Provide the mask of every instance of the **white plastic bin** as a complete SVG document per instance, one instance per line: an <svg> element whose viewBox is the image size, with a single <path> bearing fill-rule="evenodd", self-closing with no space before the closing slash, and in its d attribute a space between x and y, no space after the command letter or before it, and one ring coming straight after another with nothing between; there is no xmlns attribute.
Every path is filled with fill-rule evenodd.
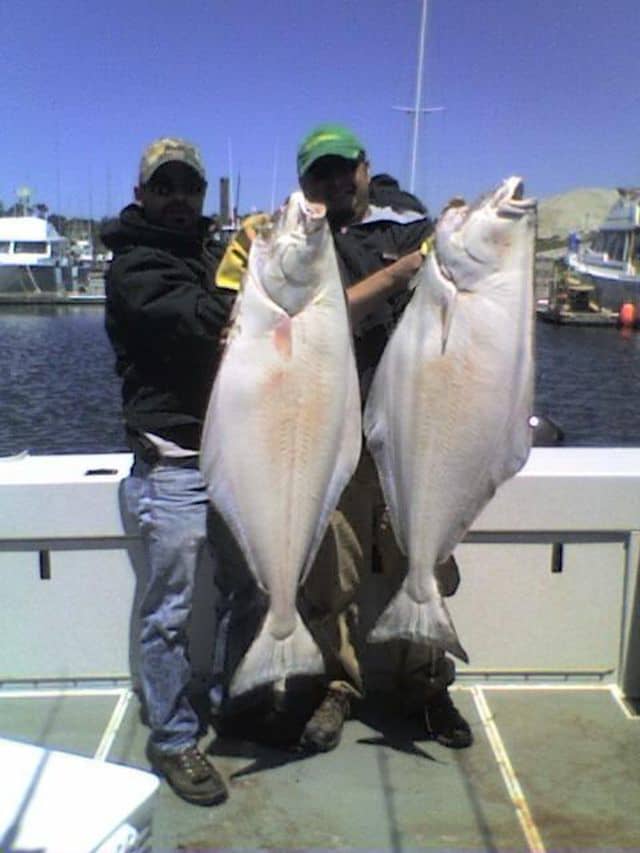
<svg viewBox="0 0 640 853"><path fill-rule="evenodd" d="M123 853L146 848L149 841L154 798L159 784L158 779L149 772L0 738L0 847L3 851L36 850L51 853L88 853L93 850L102 853Z"/></svg>

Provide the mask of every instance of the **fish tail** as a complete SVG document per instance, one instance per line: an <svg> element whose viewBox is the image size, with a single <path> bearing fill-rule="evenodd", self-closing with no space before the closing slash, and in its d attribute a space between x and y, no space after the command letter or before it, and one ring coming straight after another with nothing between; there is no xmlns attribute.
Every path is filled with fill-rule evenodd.
<svg viewBox="0 0 640 853"><path fill-rule="evenodd" d="M230 696L234 697L262 685L280 681L291 675L296 675L321 673L325 670L321 652L301 618L297 613L294 630L284 639L278 639L272 632L272 616L269 612L256 638L241 661L232 679L230 687Z"/></svg>
<svg viewBox="0 0 640 853"><path fill-rule="evenodd" d="M468 655L460 643L453 622L441 597L433 597L424 602L415 601L403 586L378 620L367 638L369 642L382 642L398 639L404 639L415 643L432 645L468 663Z"/></svg>

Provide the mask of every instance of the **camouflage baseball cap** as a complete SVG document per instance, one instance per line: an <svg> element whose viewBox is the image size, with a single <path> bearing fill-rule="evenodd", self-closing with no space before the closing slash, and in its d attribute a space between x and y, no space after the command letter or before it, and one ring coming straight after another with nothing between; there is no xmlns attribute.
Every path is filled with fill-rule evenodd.
<svg viewBox="0 0 640 853"><path fill-rule="evenodd" d="M146 184L158 168L169 162L177 161L182 162L191 167L202 179L206 180L205 168L199 150L192 144L183 139L174 137L163 137L149 144L143 153L140 163L139 174L139 181L141 185Z"/></svg>
<svg viewBox="0 0 640 853"><path fill-rule="evenodd" d="M364 147L358 138L347 128L338 124L324 124L317 127L308 134L299 146L297 157L298 176L301 177L315 161L324 156L332 155L355 161L364 155Z"/></svg>

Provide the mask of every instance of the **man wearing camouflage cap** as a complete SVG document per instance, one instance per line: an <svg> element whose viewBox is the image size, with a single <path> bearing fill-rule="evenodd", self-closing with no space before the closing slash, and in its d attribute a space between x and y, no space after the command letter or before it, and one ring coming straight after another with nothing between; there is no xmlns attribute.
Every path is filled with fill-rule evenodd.
<svg viewBox="0 0 640 853"><path fill-rule="evenodd" d="M103 241L115 254L106 278L106 329L116 355L116 371L123 381L122 394L126 437L135 457L131 474L124 482L126 508L139 525L149 575L140 603L139 679L142 703L151 731L146 752L151 764L184 800L201 805L213 805L227 799L225 783L197 745L200 722L186 692L192 673L186 644L196 570L208 546L206 533L207 491L197 465L205 409L217 364L220 334L227 321L235 293L217 288L213 283L216 260L204 249L210 221L201 215L207 185L204 164L196 147L180 138L162 138L150 144L142 154L134 203L122 209L117 222L103 231Z"/></svg>

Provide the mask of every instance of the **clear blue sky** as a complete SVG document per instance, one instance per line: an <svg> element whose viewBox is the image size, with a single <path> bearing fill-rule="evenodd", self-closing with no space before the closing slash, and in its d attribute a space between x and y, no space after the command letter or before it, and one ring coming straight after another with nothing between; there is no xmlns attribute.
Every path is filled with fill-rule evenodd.
<svg viewBox="0 0 640 853"><path fill-rule="evenodd" d="M34 188L34 199L63 214L96 217L115 212L130 200L141 148L158 135L183 135L201 146L211 181L205 209L218 209L218 178L231 168L234 186L240 173L240 210L270 208L272 197L279 201L295 184L295 150L300 138L318 122L335 120L350 124L367 145L373 171L391 171L406 185L410 176L411 120L391 107L414 103L421 0L178 0L62 0L0 0L2 27L2 128L0 148L0 200L9 205L21 184ZM476 196L510 173L524 175L529 193L542 197L580 186L640 185L640 11L637 0L429 0L423 105L447 108L424 119L421 130L416 189L434 213L450 195Z"/></svg>

